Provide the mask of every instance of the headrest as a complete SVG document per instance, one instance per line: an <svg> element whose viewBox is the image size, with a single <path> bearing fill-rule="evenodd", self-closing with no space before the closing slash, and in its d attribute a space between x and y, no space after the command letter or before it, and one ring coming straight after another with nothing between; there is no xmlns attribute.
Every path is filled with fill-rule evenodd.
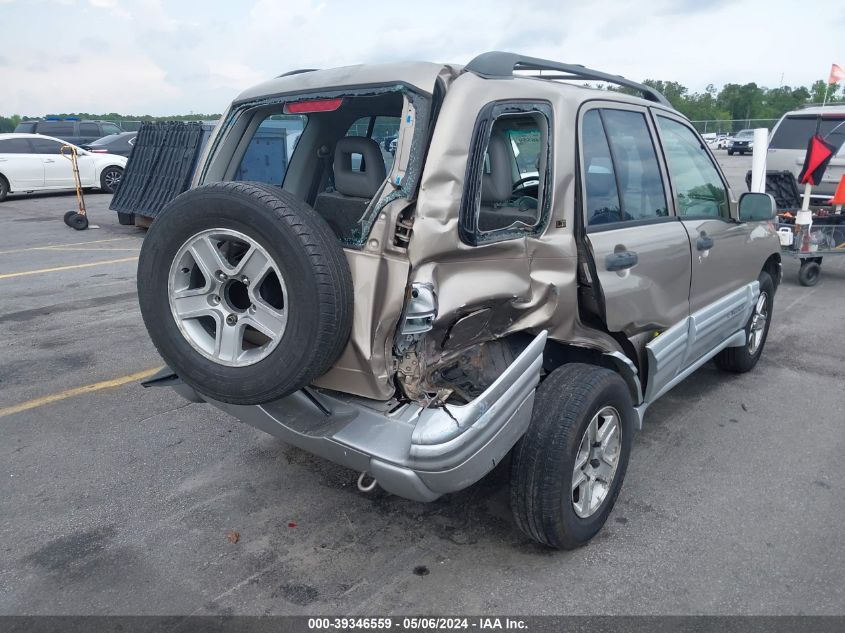
<svg viewBox="0 0 845 633"><path fill-rule="evenodd" d="M373 198L386 178L386 172L383 158L377 142L365 137L344 137L336 143L334 158L334 187L341 194L354 197L367 198ZM352 166L352 154L360 154L362 158L361 166L364 171L353 171Z"/></svg>
<svg viewBox="0 0 845 633"><path fill-rule="evenodd" d="M482 179L481 198L482 204L488 204L506 202L511 198L513 190L513 183L509 153L507 146L507 142L503 136L494 133L490 138L487 151L487 160L485 161Z"/></svg>

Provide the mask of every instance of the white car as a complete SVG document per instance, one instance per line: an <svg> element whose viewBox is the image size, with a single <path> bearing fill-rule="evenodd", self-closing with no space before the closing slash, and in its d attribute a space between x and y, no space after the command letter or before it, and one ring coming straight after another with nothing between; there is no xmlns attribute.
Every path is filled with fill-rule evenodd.
<svg viewBox="0 0 845 633"><path fill-rule="evenodd" d="M56 138L36 134L13 133L0 135L0 202L11 192L27 192L75 188L75 184L70 157L61 155L60 148L67 143ZM77 147L81 186L85 188L97 188L113 194L120 182L127 161L126 157L108 154L93 154Z"/></svg>

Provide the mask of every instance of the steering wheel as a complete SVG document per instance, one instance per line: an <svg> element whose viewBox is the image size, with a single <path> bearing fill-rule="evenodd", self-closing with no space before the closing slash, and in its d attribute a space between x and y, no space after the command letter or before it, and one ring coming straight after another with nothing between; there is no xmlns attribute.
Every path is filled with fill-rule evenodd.
<svg viewBox="0 0 845 633"><path fill-rule="evenodd" d="M540 179L538 175L534 176L528 176L520 179L512 185L512 191L515 195L519 189L526 189L526 184L530 182L534 182L536 181L539 186Z"/></svg>

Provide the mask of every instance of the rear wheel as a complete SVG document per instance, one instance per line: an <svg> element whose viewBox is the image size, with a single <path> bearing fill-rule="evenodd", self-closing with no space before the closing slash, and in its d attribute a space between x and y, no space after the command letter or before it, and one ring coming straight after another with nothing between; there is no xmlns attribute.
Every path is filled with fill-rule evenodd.
<svg viewBox="0 0 845 633"><path fill-rule="evenodd" d="M9 192L9 185L7 181L4 176L0 175L0 203L4 200Z"/></svg>
<svg viewBox="0 0 845 633"><path fill-rule="evenodd" d="M764 271L759 277L760 292L746 327L746 344L742 346L726 348L718 353L714 359L717 366L724 370L739 373L747 372L754 368L762 353L770 326L775 289L771 276Z"/></svg>
<svg viewBox="0 0 845 633"><path fill-rule="evenodd" d="M731 156L735 153L734 152L733 150L728 150L728 152L727 152L729 156Z"/></svg>
<svg viewBox="0 0 845 633"><path fill-rule="evenodd" d="M103 170L101 174L100 183L101 190L107 193L111 194L115 193L121 181L123 174L123 168L116 166L110 166Z"/></svg>
<svg viewBox="0 0 845 633"><path fill-rule="evenodd" d="M604 525L622 486L631 450L633 427L633 406L627 384L618 374L608 369L586 364L572 363L560 367L551 373L537 390L531 424L513 451L511 482L511 507L519 529L539 543L556 548L571 549L586 544Z"/></svg>

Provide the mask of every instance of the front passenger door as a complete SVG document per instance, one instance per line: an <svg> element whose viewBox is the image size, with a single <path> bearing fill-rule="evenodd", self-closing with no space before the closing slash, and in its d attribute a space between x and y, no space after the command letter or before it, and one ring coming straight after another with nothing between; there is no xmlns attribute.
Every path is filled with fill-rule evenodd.
<svg viewBox="0 0 845 633"><path fill-rule="evenodd" d="M686 364L691 364L744 326L745 312L742 308L749 299L747 285L756 279L756 270L751 278L745 278L749 273L747 262L749 228L732 217L730 192L719 170L698 134L684 120L661 113L656 117L672 186L675 209L689 235L692 251L692 275L689 298L691 315L690 338Z"/></svg>

